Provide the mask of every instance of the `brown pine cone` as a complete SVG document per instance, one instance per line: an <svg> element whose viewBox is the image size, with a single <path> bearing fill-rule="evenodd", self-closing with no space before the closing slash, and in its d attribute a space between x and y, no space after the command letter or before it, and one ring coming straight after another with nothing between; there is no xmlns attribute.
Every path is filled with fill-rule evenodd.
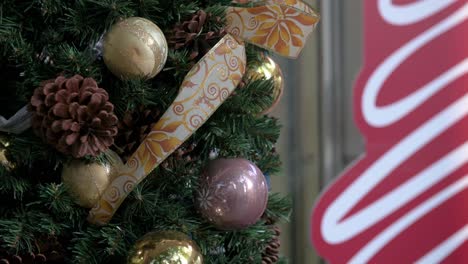
<svg viewBox="0 0 468 264"><path fill-rule="evenodd" d="M117 124L118 120L115 114L113 113L114 107L109 101L108 93L103 89L98 87L97 83L91 78L84 78L80 75L76 75L68 79L62 76L55 79L44 82L40 87L35 90L30 103L30 109L33 113L32 126L36 133L59 151L65 154L70 154L77 159L87 155L96 156L105 151L114 143L114 137L117 133Z"/></svg>
<svg viewBox="0 0 468 264"><path fill-rule="evenodd" d="M274 236L265 249L264 253L262 255L262 264L272 264L277 263L279 259L280 247L281 243L280 242L280 236L281 232L279 227L275 225L271 227L274 232Z"/></svg>
<svg viewBox="0 0 468 264"><path fill-rule="evenodd" d="M192 157L192 153L195 149L197 147L197 143L193 142L187 141L180 147L176 150L175 154L178 159L184 159L189 162L194 160L194 157Z"/></svg>
<svg viewBox="0 0 468 264"><path fill-rule="evenodd" d="M115 140L115 150L121 157L125 163L128 159L136 150L143 141L148 134L161 116L161 111L158 109L145 109L143 106L138 109L133 111L129 111L125 113L123 119L118 121L118 134Z"/></svg>
<svg viewBox="0 0 468 264"><path fill-rule="evenodd" d="M216 31L203 32L203 29L207 22L212 19L220 21L221 17L212 17L212 15L200 9L198 12L194 14L190 20L185 21L181 24L176 25L171 36L168 41L170 46L177 50L177 49L186 48L190 51L190 60L199 59L209 51L227 32L223 29Z"/></svg>
<svg viewBox="0 0 468 264"><path fill-rule="evenodd" d="M11 256L4 258L0 258L0 264L32 264L47 263L47 261L46 257L42 254L32 254L32 253L29 255L20 256L18 255Z"/></svg>
<svg viewBox="0 0 468 264"><path fill-rule="evenodd" d="M0 248L0 264L37 264L42 263L57 264L65 262L65 253L64 242L55 237L42 236L34 242L37 247L36 251L22 254L10 254L4 249Z"/></svg>

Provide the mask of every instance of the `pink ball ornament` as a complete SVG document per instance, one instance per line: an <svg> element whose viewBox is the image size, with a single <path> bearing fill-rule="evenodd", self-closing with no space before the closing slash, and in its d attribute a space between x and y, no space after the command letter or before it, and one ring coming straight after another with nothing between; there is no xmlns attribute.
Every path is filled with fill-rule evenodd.
<svg viewBox="0 0 468 264"><path fill-rule="evenodd" d="M204 218L221 230L232 230L245 228L256 223L263 214L267 206L268 194L268 188L266 180L263 174L257 166L248 160L238 158L236 159L218 159L210 162L205 169L201 178L199 190L195 193L195 201L197 208Z"/></svg>

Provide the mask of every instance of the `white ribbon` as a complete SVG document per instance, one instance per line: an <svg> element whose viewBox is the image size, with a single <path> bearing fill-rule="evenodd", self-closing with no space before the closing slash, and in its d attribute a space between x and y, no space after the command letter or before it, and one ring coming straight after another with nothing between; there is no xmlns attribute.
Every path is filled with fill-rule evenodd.
<svg viewBox="0 0 468 264"><path fill-rule="evenodd" d="M27 106L25 106L22 108L8 120L2 116L0 116L0 131L10 133L16 134L20 134L29 129L31 126L32 113L31 113L27 110Z"/></svg>

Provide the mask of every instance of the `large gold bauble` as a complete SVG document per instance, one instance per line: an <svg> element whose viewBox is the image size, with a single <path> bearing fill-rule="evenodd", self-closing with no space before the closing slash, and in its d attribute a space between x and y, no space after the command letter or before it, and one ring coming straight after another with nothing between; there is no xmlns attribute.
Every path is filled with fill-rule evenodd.
<svg viewBox="0 0 468 264"><path fill-rule="evenodd" d="M165 36L159 27L151 21L147 19L138 17L131 17L114 24L105 36L103 44L103 56L105 64L112 73L121 79L148 78L152 78L158 74L163 68L167 60L168 46Z"/></svg>
<svg viewBox="0 0 468 264"><path fill-rule="evenodd" d="M284 78L281 70L279 65L269 56L265 56L260 64L252 68L247 71L246 76L247 80L251 81L262 80L272 80L274 86L273 89L273 93L271 94L273 102L270 106L266 107L261 111L260 115L264 115L270 113L277 106L280 101L283 94L284 86Z"/></svg>
<svg viewBox="0 0 468 264"><path fill-rule="evenodd" d="M199 248L194 241L184 234L176 231L162 231L160 232L152 232L147 234L137 241L130 253L128 257L128 264L171 264L175 263L196 264L203 264L203 257Z"/></svg>
<svg viewBox="0 0 468 264"><path fill-rule="evenodd" d="M112 152L108 152L109 161L105 164L97 163L89 163L83 160L75 159L63 166L62 173L62 181L64 185L68 187L69 193L77 204L85 208L92 208L98 201L111 182L114 176L119 170L123 164L118 155Z"/></svg>
<svg viewBox="0 0 468 264"><path fill-rule="evenodd" d="M7 154L7 148L9 147L10 143L2 138L0 138L0 162L1 166L5 167L6 169L10 171L16 168L16 166L9 158Z"/></svg>
<svg viewBox="0 0 468 264"><path fill-rule="evenodd" d="M6 154L6 149L2 148L0 148L0 164L6 168L7 170L11 170L15 168L14 162L13 164L8 158Z"/></svg>

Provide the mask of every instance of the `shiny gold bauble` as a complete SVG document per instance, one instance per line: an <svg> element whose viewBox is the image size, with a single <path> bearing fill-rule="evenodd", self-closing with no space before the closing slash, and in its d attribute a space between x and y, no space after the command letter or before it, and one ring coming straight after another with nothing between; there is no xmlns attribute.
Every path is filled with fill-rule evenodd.
<svg viewBox="0 0 468 264"><path fill-rule="evenodd" d="M246 76L247 80L251 81L262 80L272 80L274 86L273 88L273 92L271 95L273 99L273 103L269 107L265 107L259 115L264 115L270 113L277 106L280 101L283 94L284 86L284 78L281 70L278 64L269 56L265 56L260 64L252 68L247 71Z"/></svg>
<svg viewBox="0 0 468 264"><path fill-rule="evenodd" d="M69 193L77 204L85 208L92 208L97 203L99 199L111 182L116 173L117 173L123 164L118 155L112 152L108 152L108 161L105 165L97 162L91 163L81 160L76 159L64 165L62 172L62 181L64 185L68 187Z"/></svg>
<svg viewBox="0 0 468 264"><path fill-rule="evenodd" d="M105 36L103 44L103 56L105 64L112 73L121 79L147 78L151 78L157 75L163 68L167 60L168 46L165 36L159 27L151 21L147 19L138 17L131 17L116 23Z"/></svg>
<svg viewBox="0 0 468 264"><path fill-rule="evenodd" d="M16 167L14 163L9 160L6 153L7 150L4 148L0 148L0 164L6 168L8 170L12 170Z"/></svg>
<svg viewBox="0 0 468 264"><path fill-rule="evenodd" d="M203 257L199 248L194 241L184 234L176 231L162 231L160 232L152 232L147 234L137 241L130 253L128 257L128 264L171 264L175 263L196 264L203 264Z"/></svg>

